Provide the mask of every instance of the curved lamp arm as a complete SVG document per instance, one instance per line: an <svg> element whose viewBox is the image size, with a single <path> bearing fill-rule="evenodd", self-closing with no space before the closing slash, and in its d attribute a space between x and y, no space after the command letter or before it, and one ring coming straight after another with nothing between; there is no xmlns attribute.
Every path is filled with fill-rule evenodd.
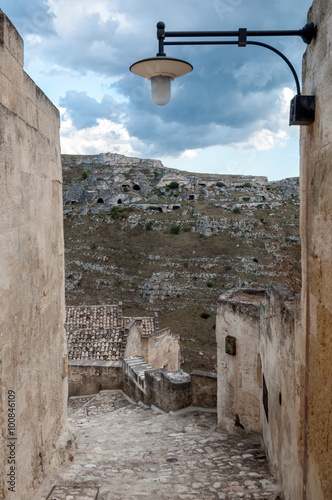
<svg viewBox="0 0 332 500"><path fill-rule="evenodd" d="M157 26L158 52L155 58L145 59L131 65L130 70L137 75L150 79L152 84L152 97L155 102L160 105L166 104L170 98L170 83L173 79L188 73L193 69L192 65L184 61L166 57L164 50L164 45L236 45L243 47L250 45L260 46L272 51L281 57L286 63L290 69L295 79L297 94L291 102L290 125L309 125L315 120L315 96L305 96L301 95L300 83L296 72L293 66L287 57L278 50L272 46L258 41L248 41L247 37L256 36L300 36L306 44L310 44L317 32L317 28L312 22L307 24L301 30L265 31L252 31L242 28L237 31L199 31L195 32L187 31L166 32L164 22L158 22ZM237 40L225 41L226 40L194 41L190 40L169 42L165 41L166 37L185 38L201 38L212 37L216 38L237 37Z"/></svg>

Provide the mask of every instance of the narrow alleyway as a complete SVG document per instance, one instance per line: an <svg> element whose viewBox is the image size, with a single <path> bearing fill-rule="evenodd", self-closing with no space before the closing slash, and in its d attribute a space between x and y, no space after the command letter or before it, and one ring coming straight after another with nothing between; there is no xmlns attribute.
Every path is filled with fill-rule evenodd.
<svg viewBox="0 0 332 500"><path fill-rule="evenodd" d="M241 435L237 436L216 432L216 412L182 411L168 415L129 402L120 391L104 391L95 396L71 398L69 402L69 422L74 424L77 435L77 451L73 463L46 488L44 498L51 500L132 500L137 499L162 500L181 499L185 500L226 499L279 499L279 488L269 470L268 463L256 436Z"/></svg>

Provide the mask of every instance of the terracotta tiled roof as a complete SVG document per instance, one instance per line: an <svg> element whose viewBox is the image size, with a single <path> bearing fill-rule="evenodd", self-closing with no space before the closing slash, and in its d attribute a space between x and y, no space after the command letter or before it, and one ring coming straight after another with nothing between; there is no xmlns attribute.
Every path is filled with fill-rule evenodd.
<svg viewBox="0 0 332 500"><path fill-rule="evenodd" d="M106 328L97 328L85 329L67 329L68 359L75 359L100 360L118 360L120 356L124 354L124 331L119 328L114 328L110 329Z"/></svg>
<svg viewBox="0 0 332 500"><path fill-rule="evenodd" d="M70 306L66 307L66 327L71 328L107 328L120 327L118 317L119 307L116 305L107 305L103 306Z"/></svg>
<svg viewBox="0 0 332 500"><path fill-rule="evenodd" d="M155 327L154 318L150 317L136 318L126 317L122 319L122 309L117 305L106 305L102 306L66 306L66 321L65 326L67 335L68 353L68 358L75 360L83 359L94 360L117 360L124 354L126 342L124 329L133 319L137 320L142 336L147 336L155 333Z"/></svg>
<svg viewBox="0 0 332 500"><path fill-rule="evenodd" d="M139 326L142 336L147 336L153 334L155 331L155 327L154 318L152 317L144 317L136 318L128 317L124 317L123 320L124 327L128 325L133 319L139 320L140 323Z"/></svg>

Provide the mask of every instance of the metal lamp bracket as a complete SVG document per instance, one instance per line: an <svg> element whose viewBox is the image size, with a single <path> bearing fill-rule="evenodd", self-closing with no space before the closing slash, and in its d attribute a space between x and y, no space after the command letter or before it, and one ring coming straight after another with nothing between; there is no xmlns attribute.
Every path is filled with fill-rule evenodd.
<svg viewBox="0 0 332 500"><path fill-rule="evenodd" d="M278 31L274 30L268 31L254 31L241 28L237 31L200 31L196 32L186 31L166 32L164 22L158 22L157 27L157 35L159 46L157 57L161 59L166 58L164 47L166 45L237 45L241 47L252 45L263 47L272 51L281 57L289 67L294 77L297 91L297 95L293 99L291 103L289 125L308 125L314 122L315 118L315 96L301 95L300 83L296 72L293 66L286 56L278 50L270 45L256 41L248 41L248 37L285 36L300 36L305 44L310 44L316 35L317 29L313 22L306 24L301 30L288 30ZM180 41L166 41L166 38L185 38L215 38L214 40L204 40L194 41L190 40ZM234 37L238 40L225 41L216 39L217 38Z"/></svg>

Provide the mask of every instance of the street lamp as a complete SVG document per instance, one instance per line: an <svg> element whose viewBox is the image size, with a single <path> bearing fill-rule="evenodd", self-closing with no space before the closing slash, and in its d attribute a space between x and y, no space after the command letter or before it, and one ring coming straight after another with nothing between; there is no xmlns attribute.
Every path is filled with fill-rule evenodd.
<svg viewBox="0 0 332 500"><path fill-rule="evenodd" d="M243 47L254 45L266 48L272 51L281 57L289 67L295 79L297 94L291 101L290 116L290 125L308 125L315 120L315 95L301 95L299 79L293 66L284 54L270 45L256 41L249 41L247 37L286 36L300 36L306 44L310 44L318 31L313 22L306 24L301 30L261 31L248 31L245 27L235 31L184 31L166 32L164 22L157 22L157 37L159 45L159 50L155 57L141 60L131 65L130 69L134 74L151 80L151 92L153 101L159 105L164 105L169 102L171 94L171 81L192 71L193 66L189 63L179 59L166 57L164 50L164 45L236 45ZM201 38L205 40L166 41L166 38ZM228 37L237 38L236 40L219 40ZM214 40L206 40L207 38L214 38Z"/></svg>

